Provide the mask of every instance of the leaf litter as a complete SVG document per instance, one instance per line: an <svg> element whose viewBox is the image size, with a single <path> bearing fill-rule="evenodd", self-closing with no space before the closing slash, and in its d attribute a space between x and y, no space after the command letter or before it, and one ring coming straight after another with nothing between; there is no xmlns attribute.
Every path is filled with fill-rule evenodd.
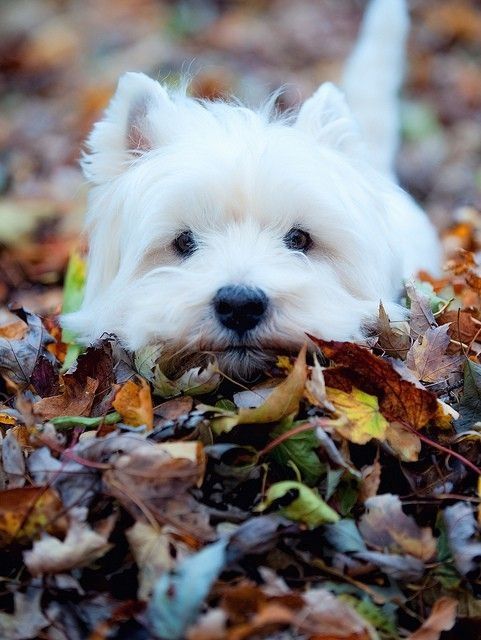
<svg viewBox="0 0 481 640"><path fill-rule="evenodd" d="M74 245L80 205L71 198L83 183L75 163L80 142L108 98L126 57L145 71L174 69L205 47L232 75L199 72L193 89L201 98L229 94L271 78L272 88L291 79L308 96L316 77L346 52L359 16L345 4L300 2L289 12L282 1L252 2L244 13L233 3L199 2L186 19L185 3L111 2L84 8L82 30L72 2L56 14L41 0L33 17L11 3L0 65L2 80L12 92L5 105L0 163L0 304L13 303L17 310L0 316L0 557L1 573L0 638L19 640L37 638L240 640L251 638L334 640L452 640L481 637L481 447L481 276L478 264L481 245L480 199L472 185L479 161L475 115L481 107L481 84L465 58L479 56L481 20L474 0L456 0L441 8L426 0L416 2L411 86L422 101L407 101L404 124L407 141L400 158L400 179L445 224L446 274L437 280L424 273L406 287L405 302L411 313L401 322L392 322L381 304L378 325L364 345L328 342L313 335L308 358L303 350L295 361L280 354L279 364L257 388L245 389L223 383L214 361L204 368L166 374L156 365L156 349L125 355L113 335L83 351L72 335L59 329L58 313L76 308L83 294L84 250ZM316 31L337 4L337 28ZM115 43L107 33L108 47L97 47L112 19L116 26ZM284 107L294 106L294 92L285 91ZM452 209L458 201L472 201L477 206ZM309 22L315 32L299 39Z"/></svg>

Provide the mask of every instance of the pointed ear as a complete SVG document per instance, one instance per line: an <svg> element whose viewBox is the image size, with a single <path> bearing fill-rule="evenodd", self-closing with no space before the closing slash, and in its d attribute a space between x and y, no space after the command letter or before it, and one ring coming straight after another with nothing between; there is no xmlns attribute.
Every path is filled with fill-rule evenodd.
<svg viewBox="0 0 481 640"><path fill-rule="evenodd" d="M173 105L166 91L160 84L141 73L128 72L120 78L116 91L102 119L96 123L86 143L88 150L84 155L81 163L85 176L94 183L101 184L121 173L128 163L143 153L159 146L165 141L164 131L160 124L170 121Z"/></svg>
<svg viewBox="0 0 481 640"><path fill-rule="evenodd" d="M340 150L348 152L362 153L362 144L358 126L349 108L343 93L332 83L328 82L322 84L319 88L301 107L295 126L309 135L319 142Z"/></svg>

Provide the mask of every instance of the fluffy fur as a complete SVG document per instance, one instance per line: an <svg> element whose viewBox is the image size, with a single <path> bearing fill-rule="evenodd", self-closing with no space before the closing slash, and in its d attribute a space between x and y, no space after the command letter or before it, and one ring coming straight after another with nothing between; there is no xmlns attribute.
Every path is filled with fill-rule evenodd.
<svg viewBox="0 0 481 640"><path fill-rule="evenodd" d="M359 42L346 69L345 85L348 99L359 100L353 105L356 121L341 90L326 82L301 108L297 116L279 117L268 107L255 112L238 104L197 101L180 92L172 93L141 73L128 73L121 78L116 93L102 120L94 126L82 165L92 185L87 220L90 248L87 287L81 310L64 318L64 324L77 332L86 343L106 332L115 334L133 351L150 344L159 345L161 364L169 369L199 353L215 353L223 371L245 378L261 367L271 351L299 349L307 332L331 340L362 340L366 327L374 322L381 299L395 319L405 313L396 304L404 280L420 269L438 271L439 251L435 233L421 210L395 182L390 172L397 143L396 94L401 77L402 52L407 22L403 0L376 0L370 6ZM220 323L213 310L213 299L221 286L238 283L262 289L269 301L268 313L258 326L240 337ZM314 243L307 253L289 249L283 240L291 228L301 228L309 233ZM173 240L186 229L193 232L198 249L189 257L180 257L174 249ZM385 19L390 26L386 35L380 25ZM371 115L377 104L376 121Z"/></svg>

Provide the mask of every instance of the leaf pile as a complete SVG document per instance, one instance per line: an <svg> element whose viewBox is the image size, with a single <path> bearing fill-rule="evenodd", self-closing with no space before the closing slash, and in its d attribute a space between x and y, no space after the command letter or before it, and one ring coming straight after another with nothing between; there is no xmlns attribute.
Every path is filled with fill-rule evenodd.
<svg viewBox="0 0 481 640"><path fill-rule="evenodd" d="M362 2L254 0L245 3L220 1L104 0L97 2L35 0L0 4L0 99L2 131L0 138L0 638L7 640L153 639L234 640L269 638L273 640L460 640L481 638L480 526L481 408L481 215L479 114L481 110L481 11L478 0L418 0L410 3L413 21L403 113L404 143L398 163L401 181L444 230L448 267L442 279L425 274L405 288L410 322L392 323L381 305L377 329L364 345L327 342L314 335L294 363L284 356L261 384L247 390L224 383L214 365L200 371L180 371L175 379L166 378L151 353L122 354L113 337L82 352L71 334L61 334L57 317L60 310L76 309L81 298L84 264L79 254L71 255L85 211L85 187L77 162L82 142L111 95L120 73L135 68L173 83L189 60L193 95L208 98L235 94L253 104L284 84L279 109L294 107L325 79L334 79L353 44Z"/></svg>
<svg viewBox="0 0 481 640"><path fill-rule="evenodd" d="M465 628L481 633L480 586L481 368L478 342L481 289L475 255L457 247L447 265L446 278L436 281L428 277L406 286L406 302L412 310L409 321L393 324L381 306L377 331L365 345L325 341L310 335L295 361L283 356L264 382L244 391L210 372L184 371L173 386L147 354L126 354L112 337L89 347L65 370L73 348L62 346L55 323L19 310L0 330L2 466L0 500L0 558L4 588L1 594L0 636L7 639L50 638L240 639L255 638L430 640L461 637Z"/></svg>

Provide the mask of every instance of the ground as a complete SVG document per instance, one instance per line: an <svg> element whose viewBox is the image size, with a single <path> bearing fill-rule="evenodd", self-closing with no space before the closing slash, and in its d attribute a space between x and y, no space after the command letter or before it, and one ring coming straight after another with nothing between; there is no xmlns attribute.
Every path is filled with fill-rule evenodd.
<svg viewBox="0 0 481 640"><path fill-rule="evenodd" d="M475 0L413 0L409 68L403 102L404 141L398 164L401 183L423 204L439 228L446 248L446 272L441 280L422 274L406 291L410 322L392 324L381 308L377 333L367 346L317 341L318 359L281 357L255 389L245 389L221 380L215 369L167 381L149 358L122 354L113 337L80 354L72 336L61 334L57 318L62 305L77 305L83 276L81 225L87 191L77 163L83 139L111 94L119 74L135 68L172 83L188 72L195 95L210 97L236 94L254 105L283 84L280 108L293 107L325 79L335 79L354 39L364 3L353 1L278 0L162 2L151 0L11 0L0 7L0 427L2 450L0 473L0 637L8 639L152 638L241 640L245 638L454 640L481 637L480 577L481 375L481 277L477 263L481 240L481 73L481 9Z"/></svg>

